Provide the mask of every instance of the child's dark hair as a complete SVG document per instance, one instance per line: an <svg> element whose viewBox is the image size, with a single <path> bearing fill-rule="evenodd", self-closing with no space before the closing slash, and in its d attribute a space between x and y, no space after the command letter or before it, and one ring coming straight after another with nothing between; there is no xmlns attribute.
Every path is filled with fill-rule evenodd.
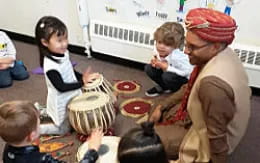
<svg viewBox="0 0 260 163"><path fill-rule="evenodd" d="M55 34L58 36L62 36L66 34L67 34L67 30L66 26L62 21L55 17L51 16L43 16L38 22L35 29L35 36L36 42L38 46L40 55L40 65L43 66L43 62L44 56L45 56L55 61L56 61L50 54L50 53L47 47L45 47L42 43L42 39L46 40L48 42L53 34Z"/></svg>
<svg viewBox="0 0 260 163"><path fill-rule="evenodd" d="M185 32L183 27L180 23L176 22L166 22L158 28L156 30L154 34L154 38L157 42L160 41L166 45L171 46L175 48L177 48L182 49L184 44L184 40L185 36L184 37Z"/></svg>
<svg viewBox="0 0 260 163"><path fill-rule="evenodd" d="M20 143L25 140L25 139L32 131L36 130L39 113L38 112L32 103L27 101L9 101L11 102L6 102L0 105L0 135L4 141L5 141L9 143Z"/></svg>
<svg viewBox="0 0 260 163"><path fill-rule="evenodd" d="M136 128L131 130L124 135L120 141L118 149L118 159L120 163L168 163L168 160L163 146L161 140L157 134L155 132L153 127L154 123L149 122L145 122L141 124L141 128Z"/></svg>

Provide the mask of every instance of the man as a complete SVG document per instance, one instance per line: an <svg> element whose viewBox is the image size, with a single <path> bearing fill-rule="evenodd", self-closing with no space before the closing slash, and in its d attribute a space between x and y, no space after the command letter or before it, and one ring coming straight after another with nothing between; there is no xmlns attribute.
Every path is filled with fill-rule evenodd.
<svg viewBox="0 0 260 163"><path fill-rule="evenodd" d="M214 10L203 8L191 9L186 17L186 27L187 31L186 36L185 52L189 57L190 63L195 66L189 81L180 105L176 105L172 108L167 110L178 110L169 118L163 119L162 123L157 125L156 130L162 139L168 153L173 155L172 151L179 147L179 158L176 162L181 163L200 162L227 163L227 155L233 151L240 141L246 130L250 114L250 100L251 92L248 86L248 81L246 73L238 57L228 46L233 41L236 28L235 20L225 14ZM153 112L150 117L150 121L157 122L163 113L164 105L159 105ZM179 95L171 95L176 104L183 91L179 90ZM188 118L191 121L190 126L184 124L182 129L180 123L186 122Z"/></svg>

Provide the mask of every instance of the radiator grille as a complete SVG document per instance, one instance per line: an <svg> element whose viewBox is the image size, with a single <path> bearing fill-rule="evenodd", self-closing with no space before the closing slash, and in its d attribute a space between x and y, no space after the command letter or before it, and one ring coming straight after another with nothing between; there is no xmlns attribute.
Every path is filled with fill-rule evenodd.
<svg viewBox="0 0 260 163"><path fill-rule="evenodd" d="M152 46L154 45L154 41L151 33L130 29L125 28L116 26L108 25L98 23L94 23L94 25L93 34L97 36L107 38L116 40L121 41L128 42L126 43L131 43L148 46Z"/></svg>
<svg viewBox="0 0 260 163"><path fill-rule="evenodd" d="M247 50L236 48L234 50L238 55L241 61L241 62L249 64L256 65L260 66L260 52L255 51Z"/></svg>

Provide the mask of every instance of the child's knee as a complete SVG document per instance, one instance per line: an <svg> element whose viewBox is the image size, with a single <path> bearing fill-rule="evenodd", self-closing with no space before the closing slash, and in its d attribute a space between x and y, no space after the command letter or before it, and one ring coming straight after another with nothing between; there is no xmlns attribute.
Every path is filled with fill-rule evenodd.
<svg viewBox="0 0 260 163"><path fill-rule="evenodd" d="M148 76L153 77L158 76L158 74L161 74L161 71L151 66L151 64L147 64L144 69L144 70Z"/></svg>
<svg viewBox="0 0 260 163"><path fill-rule="evenodd" d="M26 66L20 65L16 66L15 65L15 69L14 67L11 72L12 76L13 79L16 80L24 80L28 78L29 78L29 74L25 67Z"/></svg>
<svg viewBox="0 0 260 163"><path fill-rule="evenodd" d="M29 78L29 73L26 71L23 72L19 74L14 75L13 78L16 80L24 80Z"/></svg>

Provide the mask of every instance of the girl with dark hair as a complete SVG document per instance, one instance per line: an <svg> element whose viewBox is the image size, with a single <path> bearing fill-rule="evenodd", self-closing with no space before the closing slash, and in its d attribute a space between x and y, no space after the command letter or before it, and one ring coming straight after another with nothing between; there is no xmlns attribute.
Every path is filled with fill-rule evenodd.
<svg viewBox="0 0 260 163"><path fill-rule="evenodd" d="M47 89L48 89L47 102L46 114L50 117L53 123L41 124L40 128L41 134L63 134L67 133L70 129L70 127L67 116L66 106L69 100L74 97L81 94L81 88L84 84L89 82L97 78L99 74L95 73L91 73L89 68L82 74L74 70L69 58L69 53L67 49L68 45L68 33L67 29L65 25L62 21L55 17L51 16L43 16L38 22L35 29L36 42L38 46L40 55L40 63L43 68L46 81Z"/></svg>
<svg viewBox="0 0 260 163"><path fill-rule="evenodd" d="M162 143L159 136L155 133L154 128L154 123L148 122L146 122L141 124L141 128L136 128L131 130L123 136L119 144L118 149L118 159L120 163L169 163Z"/></svg>

